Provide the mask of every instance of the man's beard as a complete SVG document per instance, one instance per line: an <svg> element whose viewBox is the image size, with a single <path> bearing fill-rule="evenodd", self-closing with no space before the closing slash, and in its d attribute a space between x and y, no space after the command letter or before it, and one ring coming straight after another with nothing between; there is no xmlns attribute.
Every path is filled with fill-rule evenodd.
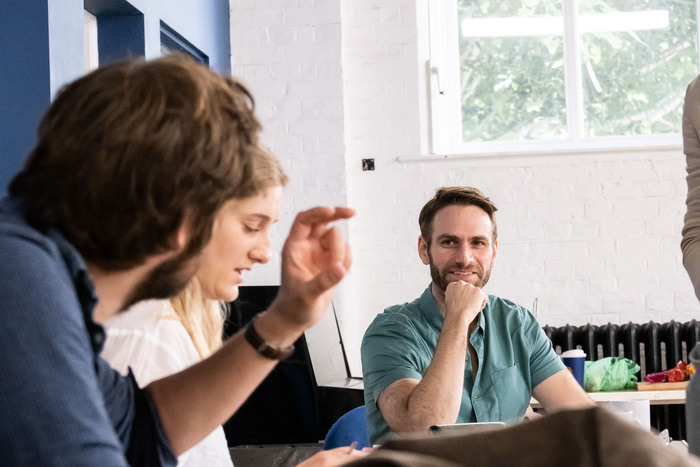
<svg viewBox="0 0 700 467"><path fill-rule="evenodd" d="M149 299L163 299L172 297L178 294L187 284L194 275L198 268L201 262L201 252L193 254L192 252L186 250L177 256L166 261L159 265L139 284L133 290L123 306L121 310L125 310L138 302Z"/></svg>
<svg viewBox="0 0 700 467"><path fill-rule="evenodd" d="M446 292L447 285L451 282L457 282L446 280L450 270L459 269L467 269L462 266L455 264L451 264L441 270L438 269L434 264L432 256L428 248L428 254L431 277L433 282L442 292ZM482 288L487 284L490 278L491 270L490 268L485 270L480 274L476 271L472 271L477 275L478 279L477 282L473 284L475 287ZM470 283L472 282L464 281Z"/></svg>

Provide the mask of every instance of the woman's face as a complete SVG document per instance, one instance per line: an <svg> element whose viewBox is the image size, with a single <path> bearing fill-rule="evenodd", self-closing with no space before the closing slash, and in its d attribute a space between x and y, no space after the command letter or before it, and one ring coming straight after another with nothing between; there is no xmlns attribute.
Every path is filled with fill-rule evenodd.
<svg viewBox="0 0 700 467"><path fill-rule="evenodd" d="M270 187L259 194L245 199L231 200L225 203L215 218L211 240L204 250L202 262L196 274L205 297L213 300L234 301L239 295L238 287L243 281L243 271L250 270L255 263L267 263L270 258L270 227L278 218L283 187Z"/></svg>

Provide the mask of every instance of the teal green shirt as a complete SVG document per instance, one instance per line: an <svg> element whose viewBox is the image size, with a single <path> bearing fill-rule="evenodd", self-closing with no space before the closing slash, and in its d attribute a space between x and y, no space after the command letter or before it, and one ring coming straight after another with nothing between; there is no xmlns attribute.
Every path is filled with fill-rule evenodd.
<svg viewBox="0 0 700 467"><path fill-rule="evenodd" d="M489 296L486 306L478 316L478 326L469 338L478 356L478 370L474 378L468 351L464 368L464 384L461 407L455 423L494 421L516 422L521 421L529 404L532 389L549 377L565 368L539 324L528 310L510 301L494 296ZM444 320L429 286L419 298L412 302L390 307L376 317L365 333L361 348L365 401L372 442L376 442L391 430L376 406L377 398L384 389L396 381L405 378L421 379L430 365Z"/></svg>

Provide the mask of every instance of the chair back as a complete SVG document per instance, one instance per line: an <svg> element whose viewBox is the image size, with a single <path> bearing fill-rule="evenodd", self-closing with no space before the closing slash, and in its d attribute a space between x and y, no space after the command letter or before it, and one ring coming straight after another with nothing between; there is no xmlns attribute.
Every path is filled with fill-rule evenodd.
<svg viewBox="0 0 700 467"><path fill-rule="evenodd" d="M326 450L344 446L349 446L356 441L356 448L360 449L371 446L369 438L369 432L366 419L366 413L365 406L363 405L351 410L341 416L330 428L326 436L323 449Z"/></svg>

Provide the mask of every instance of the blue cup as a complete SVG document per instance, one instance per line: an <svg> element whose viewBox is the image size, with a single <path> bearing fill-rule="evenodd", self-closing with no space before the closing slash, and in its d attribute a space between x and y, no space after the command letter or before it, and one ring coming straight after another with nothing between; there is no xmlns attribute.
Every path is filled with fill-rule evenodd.
<svg viewBox="0 0 700 467"><path fill-rule="evenodd" d="M569 370L582 388L584 387L585 361L586 353L580 349L572 349L574 350L569 350L562 353L561 357L564 364Z"/></svg>

